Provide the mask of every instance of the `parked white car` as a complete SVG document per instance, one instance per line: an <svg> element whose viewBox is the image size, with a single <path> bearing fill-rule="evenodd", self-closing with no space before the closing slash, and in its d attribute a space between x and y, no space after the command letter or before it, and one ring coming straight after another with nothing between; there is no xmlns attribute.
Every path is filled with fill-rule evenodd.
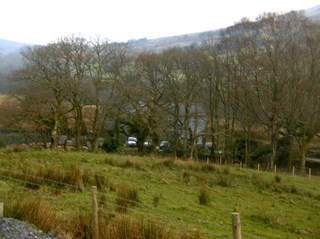
<svg viewBox="0 0 320 239"><path fill-rule="evenodd" d="M127 147L137 147L137 138L135 137L128 137L126 144Z"/></svg>

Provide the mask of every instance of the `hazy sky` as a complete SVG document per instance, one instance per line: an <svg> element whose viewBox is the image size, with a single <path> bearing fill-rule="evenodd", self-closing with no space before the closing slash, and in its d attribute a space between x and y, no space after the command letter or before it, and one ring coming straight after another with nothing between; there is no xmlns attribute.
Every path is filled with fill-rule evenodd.
<svg viewBox="0 0 320 239"><path fill-rule="evenodd" d="M243 17L247 17L253 20L261 13L270 11L282 13L292 10L306 9L320 4L320 0L270 0L266 1L256 0L1 0L0 29L0 39L4 39L28 43L43 44L54 41L61 36L80 35L87 38L98 36L114 41L126 41L130 39L137 39L145 37L149 39L160 37L217 29L231 25Z"/></svg>

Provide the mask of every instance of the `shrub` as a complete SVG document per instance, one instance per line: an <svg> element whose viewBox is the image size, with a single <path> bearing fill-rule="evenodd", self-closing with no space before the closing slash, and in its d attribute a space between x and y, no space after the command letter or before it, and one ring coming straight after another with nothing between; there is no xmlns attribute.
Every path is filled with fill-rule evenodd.
<svg viewBox="0 0 320 239"><path fill-rule="evenodd" d="M0 148L5 148L6 146L6 144L2 141L0 139Z"/></svg>
<svg viewBox="0 0 320 239"><path fill-rule="evenodd" d="M110 153L114 152L118 152L117 151L120 146L120 143L119 142L116 138L112 137L107 137L109 138L105 139L103 146L102 146L105 151Z"/></svg>

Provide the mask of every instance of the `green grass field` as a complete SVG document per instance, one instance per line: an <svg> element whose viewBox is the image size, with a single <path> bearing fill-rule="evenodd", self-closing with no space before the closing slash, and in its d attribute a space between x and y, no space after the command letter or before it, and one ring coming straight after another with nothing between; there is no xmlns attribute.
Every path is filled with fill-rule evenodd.
<svg viewBox="0 0 320 239"><path fill-rule="evenodd" d="M243 238L320 238L320 178L294 177L289 175L260 172L249 169L241 169L235 166L224 166L148 156L143 157L111 154L96 154L58 151L23 151L8 149L0 150L0 199L5 205L5 216L21 218L21 213L17 213L18 208L22 201L40 201L49 208L43 210L43 214L50 212L45 218L55 217L55 225L48 227L26 217L22 218L45 231L53 231L60 234L61 238L82 238L69 229L73 227L71 218L79 212L90 214L91 207L90 188L94 185L98 186L98 196L100 208L109 218L121 216L130 219L149 220L153 223L167 229L187 232L193 234L192 238L214 238L215 234L225 238L231 238L231 213L236 211L240 213ZM134 192L134 197L129 199L140 203L119 201L113 197L119 193L130 189ZM75 185L84 189L78 190L66 184ZM123 205L128 210L120 210L119 205ZM55 183L55 181L63 182L63 185ZM152 206L148 208L144 204ZM34 175L29 177L24 175Z"/></svg>

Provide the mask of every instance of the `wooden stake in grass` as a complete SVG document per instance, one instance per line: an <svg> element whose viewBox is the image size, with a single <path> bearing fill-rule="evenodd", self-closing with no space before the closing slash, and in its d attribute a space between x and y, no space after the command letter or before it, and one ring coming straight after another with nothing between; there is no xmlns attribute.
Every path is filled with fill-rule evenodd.
<svg viewBox="0 0 320 239"><path fill-rule="evenodd" d="M3 217L4 211L4 204L2 203L0 203L0 217Z"/></svg>
<svg viewBox="0 0 320 239"><path fill-rule="evenodd" d="M92 186L92 212L93 220L92 219L93 226L93 233L94 233L93 237L94 239L98 239L99 235L98 215L97 195L97 188L96 186Z"/></svg>
<svg viewBox="0 0 320 239"><path fill-rule="evenodd" d="M260 171L260 164L258 162L257 170Z"/></svg>
<svg viewBox="0 0 320 239"><path fill-rule="evenodd" d="M274 172L276 175L277 171L277 167L278 166L274 165Z"/></svg>
<svg viewBox="0 0 320 239"><path fill-rule="evenodd" d="M232 227L233 239L241 239L241 231L240 214L238 213L232 213Z"/></svg>
<svg viewBox="0 0 320 239"><path fill-rule="evenodd" d="M295 176L295 166L293 166L292 169L292 176Z"/></svg>
<svg viewBox="0 0 320 239"><path fill-rule="evenodd" d="M311 179L311 168L309 168L309 179Z"/></svg>

